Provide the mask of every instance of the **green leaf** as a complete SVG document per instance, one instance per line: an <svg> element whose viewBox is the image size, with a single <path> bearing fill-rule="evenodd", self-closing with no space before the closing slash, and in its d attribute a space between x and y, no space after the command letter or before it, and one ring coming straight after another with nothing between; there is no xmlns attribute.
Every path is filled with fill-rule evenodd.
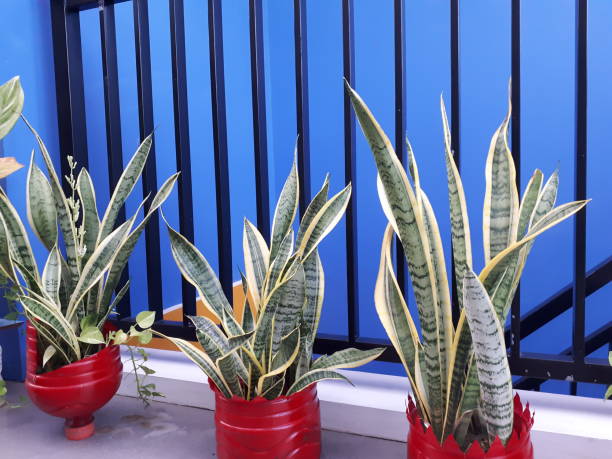
<svg viewBox="0 0 612 459"><path fill-rule="evenodd" d="M60 228L62 232L68 265L71 277L71 285L78 279L80 271L80 263L76 252L77 248L77 232L72 218L71 209L62 187L61 182L58 177L49 153L44 143L36 131L27 120L22 118L35 137L40 149L50 178L50 182L54 197Z"/></svg>
<svg viewBox="0 0 612 459"><path fill-rule="evenodd" d="M73 353L77 360L81 359L80 348L75 333L69 323L60 312L54 306L35 298L21 295L20 300L29 316L31 322L38 320L48 327L63 341L68 345L68 349Z"/></svg>
<svg viewBox="0 0 612 459"><path fill-rule="evenodd" d="M239 397L244 397L237 374L235 370L235 356L233 351L216 360L216 365L220 372L221 376L227 385L231 392Z"/></svg>
<svg viewBox="0 0 612 459"><path fill-rule="evenodd" d="M431 413L431 425L437 438L441 437L444 412L443 403L444 390L440 370L445 364L445 354L440 352L443 336L437 315L437 290L427 237L427 231L421 215L416 197L403 168L388 138L361 98L347 83L346 87L359 123L372 151L378 171L379 195L384 212L398 235L403 245L418 310L422 333L426 375Z"/></svg>
<svg viewBox="0 0 612 459"><path fill-rule="evenodd" d="M82 258L85 264L93 252L96 248L96 244L98 237L100 224L99 219L96 202L96 196L94 187L90 176L86 169L82 168L77 179L77 189L83 211L82 220L83 228L85 232L84 237L84 245L86 249L85 253Z"/></svg>
<svg viewBox="0 0 612 459"><path fill-rule="evenodd" d="M310 349L316 335L319 323L324 298L325 278L321 261L318 252L316 248L312 253L303 263L305 283L305 303L302 316L302 321L306 328L306 332L303 338L309 347L308 356L304 357L310 362Z"/></svg>
<svg viewBox="0 0 612 459"><path fill-rule="evenodd" d="M363 365L375 359L381 355L385 348L377 348L366 350L360 350L353 348L343 349L330 355L325 355L316 360L311 367L311 371L320 369L331 370L346 368L355 368Z"/></svg>
<svg viewBox="0 0 612 459"><path fill-rule="evenodd" d="M440 100L444 134L445 154L445 161L447 174L448 190L452 236L452 244L455 276L457 291L458 302L461 309L463 300L462 289L462 282L466 268L472 268L472 258L471 239L469 221L466 200L461 178L453 157L453 153L451 147L451 136L443 98L441 96Z"/></svg>
<svg viewBox="0 0 612 459"><path fill-rule="evenodd" d="M343 380L351 384L349 380L341 374L334 371L326 370L313 370L305 374L296 381L288 390L286 395L291 395L300 391L306 388L312 384L325 379L336 379Z"/></svg>
<svg viewBox="0 0 612 459"><path fill-rule="evenodd" d="M492 441L498 435L504 444L509 438L512 432L514 411L513 406L512 380L506 354L503 330L484 287L473 272L468 271L464 281L464 307L472 338L473 346L481 391L480 407L487 424L488 433Z"/></svg>
<svg viewBox="0 0 612 459"><path fill-rule="evenodd" d="M536 203L535 210L532 214L529 224L528 229L532 228L534 224L538 222L545 215L552 210L556 202L559 183L559 175L558 170L555 170L543 187L539 195Z"/></svg>
<svg viewBox="0 0 612 459"><path fill-rule="evenodd" d="M128 280L116 295L112 302L110 303L108 308L102 316L98 324L98 327L102 327L108 318L111 312L113 312L116 306L121 300L127 292L130 284L129 278Z"/></svg>
<svg viewBox="0 0 612 459"><path fill-rule="evenodd" d="M107 316L110 312L111 299L114 292L117 287L126 264L134 249L139 238L148 222L152 217L157 209L162 205L172 191L179 174L177 173L168 178L160 188L152 201L147 213L142 221L119 247L113 261L107 276L102 295L98 299L98 312ZM101 311L106 308L106 311Z"/></svg>
<svg viewBox="0 0 612 459"><path fill-rule="evenodd" d="M52 189L46 177L34 162L34 151L32 151L31 159L27 177L26 194L27 216L33 231L46 248L50 251L57 243L58 234L57 219L57 214Z"/></svg>
<svg viewBox="0 0 612 459"><path fill-rule="evenodd" d="M138 337L139 342L141 345L145 345L150 343L153 337L151 329L147 329L140 332L140 333Z"/></svg>
<svg viewBox="0 0 612 459"><path fill-rule="evenodd" d="M166 223L167 228L170 239L172 255L177 265L183 276L189 283L195 286L202 301L207 309L213 313L219 320L223 320L223 311L226 311L227 322L223 325L228 327L228 332L233 335L238 335L243 334L240 327L233 317L232 309L227 300L217 277L207 261L194 245L189 242L184 236L174 230L170 225Z"/></svg>
<svg viewBox="0 0 612 459"><path fill-rule="evenodd" d="M517 231L519 220L519 201L516 186L516 173L513 159L508 144L507 136L511 110L509 101L508 113L500 126L493 135L490 146L485 168L486 186L483 213L483 234L485 261L486 264L499 253L517 240Z"/></svg>
<svg viewBox="0 0 612 459"><path fill-rule="evenodd" d="M158 332L155 332L155 334L171 341L182 352L200 368L214 383L222 394L227 398L231 398L232 394L219 372L215 364L206 354L189 342L178 338L169 337Z"/></svg>
<svg viewBox="0 0 612 459"><path fill-rule="evenodd" d="M21 85L19 76L15 76L7 82L0 86L0 139L4 138L12 129L19 118L23 109L24 99L24 93Z"/></svg>
<svg viewBox="0 0 612 459"><path fill-rule="evenodd" d="M152 142L152 134L145 138L125 168L116 185L101 223L97 241L99 245L112 231L121 208L124 204L127 198L131 193L143 170L151 148Z"/></svg>
<svg viewBox="0 0 612 459"><path fill-rule="evenodd" d="M282 279L282 274L289 261L293 248L293 240L294 234L293 229L290 229L281 243L276 256L270 266L267 274L265 296L267 297L271 291L275 288Z"/></svg>
<svg viewBox="0 0 612 459"><path fill-rule="evenodd" d="M45 350L43 355L42 362L42 367L44 368L47 363L56 353L56 349L53 345L49 345Z"/></svg>
<svg viewBox="0 0 612 459"><path fill-rule="evenodd" d="M282 287L280 300L275 309L274 322L272 338L272 347L271 349L272 355L278 351L282 337L286 335L296 328L300 319L300 315L305 303L304 271L301 265L296 272Z"/></svg>
<svg viewBox="0 0 612 459"><path fill-rule="evenodd" d="M4 192L0 192L0 213L4 222L4 226L8 237L11 256L14 260L22 265L33 277L36 281L40 280L37 266L27 234L27 232L17 212Z"/></svg>
<svg viewBox="0 0 612 459"><path fill-rule="evenodd" d="M78 338L79 341L89 344L104 344L104 338L100 330L96 327L88 327L82 331L80 336Z"/></svg>
<svg viewBox="0 0 612 459"><path fill-rule="evenodd" d="M518 230L517 233L517 239L521 239L525 234L527 230L536 206L542 185L543 175L539 169L536 169L527 185L522 198L520 206Z"/></svg>
<svg viewBox="0 0 612 459"><path fill-rule="evenodd" d="M299 189L299 183L297 167L297 158L295 158L289 175L284 185L275 209L272 227L272 236L270 254L270 263L275 259L280 245L282 241L291 227L297 212L298 207Z"/></svg>
<svg viewBox="0 0 612 459"><path fill-rule="evenodd" d="M136 322L139 327L143 329L146 329L152 326L155 320L155 311L143 311L138 313L136 317Z"/></svg>
<svg viewBox="0 0 612 459"><path fill-rule="evenodd" d="M349 183L345 188L326 202L312 220L305 232L302 240L299 249L304 259L308 257L318 245L332 230L341 219L345 211L351 196L351 184Z"/></svg>
<svg viewBox="0 0 612 459"><path fill-rule="evenodd" d="M296 246L299 247L307 230L315 216L317 215L328 200L329 180L329 173L325 178L324 182L321 188L310 203L301 219L296 241Z"/></svg>
<svg viewBox="0 0 612 459"><path fill-rule="evenodd" d="M115 334L113 338L113 344L116 345L120 345L126 343L129 338L128 334L127 334L122 330L118 330Z"/></svg>
<svg viewBox="0 0 612 459"><path fill-rule="evenodd" d="M54 246L48 256L42 275L42 286L44 291L55 304L57 304L58 308L61 308L61 305L59 292L61 280L61 256L56 246Z"/></svg>
<svg viewBox="0 0 612 459"><path fill-rule="evenodd" d="M80 302L88 291L99 281L110 266L113 259L120 244L125 238L129 231L133 223L133 218L121 225L100 243L83 268L80 278L71 296L67 314L66 317L70 320L74 315Z"/></svg>
<svg viewBox="0 0 612 459"><path fill-rule="evenodd" d="M243 248L246 272L246 277L251 288L251 295L257 308L260 305L261 297L263 293L263 288L269 264L269 250L263 237L256 228L246 217L244 221L243 244Z"/></svg>

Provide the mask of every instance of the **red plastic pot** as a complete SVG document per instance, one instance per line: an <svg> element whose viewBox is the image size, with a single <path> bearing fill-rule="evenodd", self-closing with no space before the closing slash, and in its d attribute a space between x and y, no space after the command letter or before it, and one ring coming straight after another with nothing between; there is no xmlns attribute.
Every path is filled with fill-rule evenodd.
<svg viewBox="0 0 612 459"><path fill-rule="evenodd" d="M25 384L29 397L38 408L51 415L65 419L64 433L69 440L80 440L90 437L95 432L93 413L106 404L115 394L120 386L123 367L118 346L111 345L102 349L95 354L78 361L49 372L37 374L40 363L37 345L37 333L35 328L28 322L26 337L26 379Z"/></svg>
<svg viewBox="0 0 612 459"><path fill-rule="evenodd" d="M233 396L230 400L222 395L212 382L211 386L215 393L216 406L215 415L217 455L219 459L274 459L281 458L304 459L318 459L320 455L321 429L319 402L315 383L294 395L270 400L259 397L249 401Z"/></svg>
<svg viewBox="0 0 612 459"><path fill-rule="evenodd" d="M533 418L528 405L524 408L517 393L514 399L514 429L508 442L505 447L498 437L486 453L476 441L468 448L467 452L462 452L451 434L441 446L429 425L424 429L423 422L413 401L409 399L407 415L410 426L407 441L408 458L413 459L524 459L534 459L533 448L530 437L530 431L533 424Z"/></svg>

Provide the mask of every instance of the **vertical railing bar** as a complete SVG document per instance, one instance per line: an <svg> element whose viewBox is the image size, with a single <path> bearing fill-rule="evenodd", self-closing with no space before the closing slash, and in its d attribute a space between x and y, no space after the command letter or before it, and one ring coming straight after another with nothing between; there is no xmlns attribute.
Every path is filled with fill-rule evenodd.
<svg viewBox="0 0 612 459"><path fill-rule="evenodd" d="M252 92L253 132L255 167L257 222L258 229L266 240L270 241L270 214L269 191L267 133L265 90L265 77L263 25L262 0L249 0L250 51Z"/></svg>
<svg viewBox="0 0 612 459"><path fill-rule="evenodd" d="M395 146L396 154L401 162L405 165L406 157L406 124L405 101L406 94L405 81L405 26L404 11L405 7L404 0L394 0L394 48L395 92ZM405 257L402 245L398 241L396 248L397 280L401 290L404 292L406 288L407 277L407 269Z"/></svg>
<svg viewBox="0 0 612 459"><path fill-rule="evenodd" d="M114 5L106 0L99 0L98 5L101 41L105 118L109 188L112 193L120 178L123 171L123 160L119 89ZM116 307L120 319L131 314L130 295L125 295ZM122 288L129 280L129 268L127 264L122 273L118 288ZM126 216L125 206L122 206L117 217L117 224L124 223Z"/></svg>
<svg viewBox="0 0 612 459"><path fill-rule="evenodd" d="M458 170L461 171L460 140L460 35L459 12L459 0L451 0L450 7L450 37L451 59L451 147ZM453 274L452 279L452 307L453 321L456 325L459 319L459 305L457 297L457 291L456 278ZM452 265L452 272L455 269L453 260Z"/></svg>
<svg viewBox="0 0 612 459"><path fill-rule="evenodd" d="M297 141L297 152L300 189L299 205L300 215L304 215L306 209L310 201L311 194L310 175L310 149L308 83L307 31L307 23L306 0L294 0L294 35L295 57L296 101Z"/></svg>
<svg viewBox="0 0 612 459"><path fill-rule="evenodd" d="M587 96L587 28L588 0L576 0L575 4L576 12L576 128L575 161L575 200L581 200L586 199L587 187ZM578 366L584 363L585 351L585 295L586 281L585 277L586 267L586 208L574 216L574 264L572 353L575 362Z"/></svg>
<svg viewBox="0 0 612 459"><path fill-rule="evenodd" d="M230 194L229 181L225 93L223 47L222 12L220 0L208 0L208 14L211 90L213 131L215 166L217 218L219 269L219 275L222 286L226 295L231 303L232 295L232 260Z"/></svg>
<svg viewBox="0 0 612 459"><path fill-rule="evenodd" d="M511 133L512 154L516 169L516 184L519 191L521 186L521 0L512 0L511 9L511 99L512 107L511 124L512 128ZM511 307L511 359L515 360L520 358L521 338L521 317L520 284L518 285Z"/></svg>
<svg viewBox="0 0 612 459"><path fill-rule="evenodd" d="M357 216L357 186L355 136L355 120L348 92L344 91L344 137L345 159L345 184L352 183L352 195L346 210L346 243L347 265L347 301L348 335L349 343L355 343L359 337L359 310L358 277ZM343 66L343 75L347 83L354 87L355 81L354 20L354 0L343 0L342 5Z"/></svg>
<svg viewBox="0 0 612 459"><path fill-rule="evenodd" d="M150 47L148 8L147 0L133 0L133 7L138 103L139 125L139 134L141 143L154 129ZM163 320L163 305L162 286L159 217L156 211L150 218L145 231L146 261L148 300L148 308L156 312L156 320ZM142 178L143 196L149 195L154 196L157 186L156 157L154 140L147 161L144 168ZM151 201L146 204L148 208Z"/></svg>
<svg viewBox="0 0 612 459"><path fill-rule="evenodd" d="M87 138L85 108L80 25L79 11L66 11L63 0L51 0L51 16L54 62L59 138L61 172L63 177L69 173L67 156L72 155L81 167L88 168ZM64 181L64 186L67 192L68 184Z"/></svg>
<svg viewBox="0 0 612 459"><path fill-rule="evenodd" d="M181 172L178 180L179 212L179 222L180 232L190 241L194 240L193 208L192 199L192 182L190 152L188 112L185 43L184 14L183 0L169 0L172 67L174 120L176 160L177 169ZM196 315L195 294L195 289L182 277L182 289L183 323L188 326L187 315Z"/></svg>

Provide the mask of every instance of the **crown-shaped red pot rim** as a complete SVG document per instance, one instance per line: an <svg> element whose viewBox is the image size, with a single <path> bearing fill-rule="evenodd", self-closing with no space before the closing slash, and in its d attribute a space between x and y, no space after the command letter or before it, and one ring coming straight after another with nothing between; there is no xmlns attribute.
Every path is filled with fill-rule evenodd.
<svg viewBox="0 0 612 459"><path fill-rule="evenodd" d="M430 425L425 425L411 396L408 397L408 402L406 411L411 431L410 435L416 435L423 441L431 446L447 452L452 455L461 454L465 454L465 458L475 459L493 457L497 457L525 447L530 441L530 432L534 422L534 414L530 411L528 402L524 407L518 394L514 395L514 422L513 431L509 440L505 446L497 436L489 449L485 452L477 441L473 442L466 452L462 451L451 433L445 440L442 445L439 443Z"/></svg>

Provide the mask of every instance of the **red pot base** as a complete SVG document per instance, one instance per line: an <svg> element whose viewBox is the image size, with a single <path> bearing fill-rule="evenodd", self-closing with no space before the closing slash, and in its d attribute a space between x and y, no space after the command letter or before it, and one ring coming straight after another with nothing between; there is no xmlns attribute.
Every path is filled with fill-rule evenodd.
<svg viewBox="0 0 612 459"><path fill-rule="evenodd" d="M107 346L93 355L46 373L37 373L40 361L38 351L36 329L28 322L26 345L26 378L25 385L30 399L37 407L48 414L65 419L64 434L68 440L81 440L91 437L95 431L93 413L106 404L116 393L121 382L123 367L118 346Z"/></svg>
<svg viewBox="0 0 612 459"><path fill-rule="evenodd" d="M217 457L221 459L320 459L321 430L319 402L315 383L292 396L283 396L270 401L260 397L247 401L235 396L230 399L223 396L211 381L211 387L215 393L216 404L215 417Z"/></svg>
<svg viewBox="0 0 612 459"><path fill-rule="evenodd" d="M92 415L88 423L83 424L79 423L79 419L74 419L66 420L64 426L64 431L65 437L69 440L75 441L82 440L86 439L92 436L95 432L95 428L94 419Z"/></svg>

